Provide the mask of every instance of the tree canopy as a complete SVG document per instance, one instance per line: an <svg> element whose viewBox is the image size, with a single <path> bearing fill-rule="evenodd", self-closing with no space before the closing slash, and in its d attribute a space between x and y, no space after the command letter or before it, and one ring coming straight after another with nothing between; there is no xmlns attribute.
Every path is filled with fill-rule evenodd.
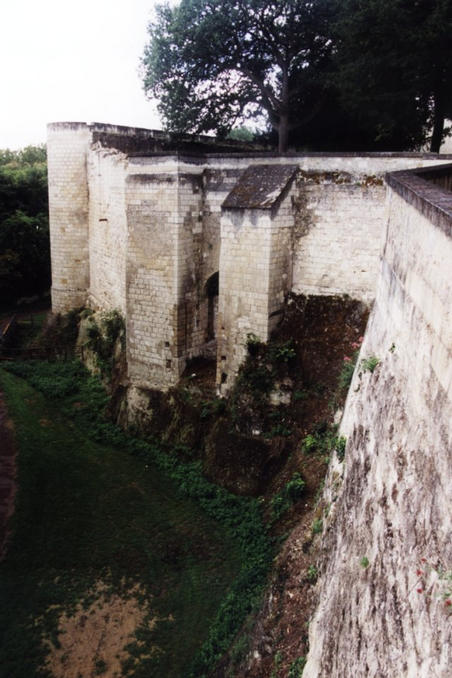
<svg viewBox="0 0 452 678"><path fill-rule="evenodd" d="M441 144L445 117L452 114L452 0L343 0L334 33L336 72L336 84L344 107L366 127L373 129L376 138L395 148L412 148L421 145L427 133L432 129L431 150L438 152Z"/></svg>
<svg viewBox="0 0 452 678"><path fill-rule="evenodd" d="M0 300L2 306L9 306L21 296L31 295L45 291L50 286L50 253L48 213L47 177L46 154L45 148L30 146L20 151L0 150Z"/></svg>
<svg viewBox="0 0 452 678"><path fill-rule="evenodd" d="M298 146L337 149L397 150L419 148L433 129L431 149L437 151L441 142L445 117L452 117L452 0L182 0L177 6L159 5L155 21L149 25L149 40L142 62L144 88L149 97L156 97L166 128L174 132L214 132L221 136L253 116L263 115L279 137L279 151L287 150L288 134Z"/></svg>
<svg viewBox="0 0 452 678"><path fill-rule="evenodd" d="M318 72L323 70L330 59L331 45L329 25L331 13L331 0L182 0L178 6L161 5L157 9L157 19L149 28L150 39L142 62L145 91L160 100L159 109L169 130L199 133L214 131L221 135L227 134L238 120L265 112L272 126L278 131L280 152L286 150L289 130L315 114L320 98Z"/></svg>

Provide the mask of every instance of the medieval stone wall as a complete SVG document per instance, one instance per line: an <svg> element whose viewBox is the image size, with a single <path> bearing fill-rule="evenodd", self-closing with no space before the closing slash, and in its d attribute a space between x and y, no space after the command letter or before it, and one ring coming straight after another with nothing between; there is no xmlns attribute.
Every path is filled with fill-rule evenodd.
<svg viewBox="0 0 452 678"><path fill-rule="evenodd" d="M176 176L138 174L127 177L127 212L128 230L127 253L127 353L129 376L132 382L144 385L159 383L163 389L175 384L174 369L178 338L176 333L178 305L177 292L178 189Z"/></svg>
<svg viewBox="0 0 452 678"><path fill-rule="evenodd" d="M49 126L47 144L49 187L49 213L52 271L52 307L55 312L63 312L84 305L89 284L88 192L88 184L86 166L87 152L89 140L89 129L85 123L56 123Z"/></svg>
<svg viewBox="0 0 452 678"><path fill-rule="evenodd" d="M346 294L369 303L374 299L378 270L382 231L385 215L385 187L382 175L361 175L354 173L336 171L330 172L307 172L299 173L294 239L293 288L297 294Z"/></svg>
<svg viewBox="0 0 452 678"><path fill-rule="evenodd" d="M127 169L127 156L119 151L97 147L96 150L88 153L87 166L89 193L89 302L92 307L104 309L117 309L126 314L126 264L127 230L125 190L125 180Z"/></svg>
<svg viewBox="0 0 452 678"><path fill-rule="evenodd" d="M450 619L450 580L452 569L450 509L452 498L450 471L452 460L452 322L450 301L452 297L452 195L409 174L404 178L392 176L388 199L389 217L386 230L376 299L359 360L375 356L379 362L373 373L361 362L352 383L340 431L348 439L344 463L332 465L325 501L329 507L319 564L324 572L319 585L319 605L310 629L311 651L303 675L309 678L336 678L396 676L407 678L447 678L452 662Z"/></svg>
<svg viewBox="0 0 452 678"><path fill-rule="evenodd" d="M289 290L311 294L348 294L369 303L374 298L381 238L385 220L384 172L397 169L426 166L439 160L422 154L343 154L275 155L230 154L188 155L163 150L172 140L163 133L100 124L60 123L49 125L48 156L53 281L52 294L54 311L65 311L86 303L104 310L117 308L126 315L130 380L163 389L176 382L189 359L212 350L212 315L216 302L208 298L207 281L218 272L220 290L218 336L222 335L217 378L226 373L233 377L243 356L248 331L266 340L278 320L284 295ZM252 210L243 217L241 227L221 206L249 166L283 167L289 165L300 168L289 198L269 222L265 211Z"/></svg>

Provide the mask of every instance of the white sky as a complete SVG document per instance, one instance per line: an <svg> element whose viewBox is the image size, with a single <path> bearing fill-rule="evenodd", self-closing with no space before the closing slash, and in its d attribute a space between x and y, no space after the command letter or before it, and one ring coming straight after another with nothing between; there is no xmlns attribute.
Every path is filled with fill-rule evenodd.
<svg viewBox="0 0 452 678"><path fill-rule="evenodd" d="M147 37L146 27L152 16L154 0L40 0L0 0L0 148L16 149L27 145L45 142L47 122L70 121L99 122L154 128L161 127L154 103L146 100L138 73L139 62Z"/></svg>

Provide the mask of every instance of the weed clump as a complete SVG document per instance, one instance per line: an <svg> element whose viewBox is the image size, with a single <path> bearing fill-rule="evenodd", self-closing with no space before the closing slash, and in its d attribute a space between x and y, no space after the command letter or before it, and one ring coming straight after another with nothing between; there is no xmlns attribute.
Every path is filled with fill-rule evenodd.
<svg viewBox="0 0 452 678"><path fill-rule="evenodd" d="M278 520L302 495L305 487L305 482L301 477L300 473L296 472L289 481L277 495L275 495L271 501L271 518L273 522Z"/></svg>

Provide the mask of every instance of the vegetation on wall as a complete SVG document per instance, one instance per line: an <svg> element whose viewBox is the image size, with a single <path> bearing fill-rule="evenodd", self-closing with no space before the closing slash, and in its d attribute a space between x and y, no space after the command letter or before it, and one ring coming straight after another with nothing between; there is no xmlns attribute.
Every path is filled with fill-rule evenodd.
<svg viewBox="0 0 452 678"><path fill-rule="evenodd" d="M45 147L35 147L31 146L19 151L0 150L0 296L3 307L11 306L20 296L29 296L46 291L50 288L50 252L48 214L47 176L46 153Z"/></svg>

